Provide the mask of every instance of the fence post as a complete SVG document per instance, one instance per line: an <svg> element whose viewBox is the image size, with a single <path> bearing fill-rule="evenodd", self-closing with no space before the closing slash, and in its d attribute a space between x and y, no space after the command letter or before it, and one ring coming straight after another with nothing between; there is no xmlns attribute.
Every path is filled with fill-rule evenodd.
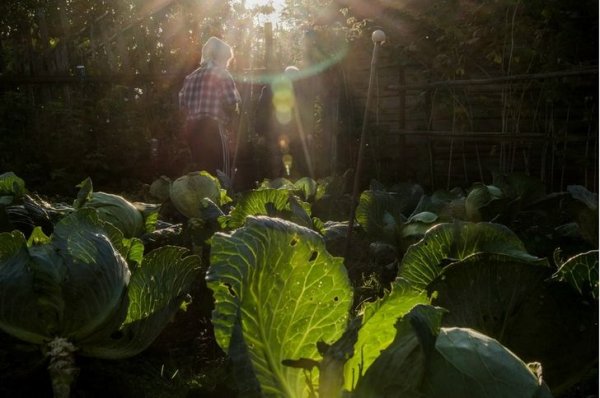
<svg viewBox="0 0 600 398"><path fill-rule="evenodd" d="M400 88L398 92L399 99L398 104L398 121L399 135L398 139L399 147L399 155L402 162L406 162L406 152L405 148L406 144L406 136L404 132L406 128L406 90L402 88L406 83L405 69L400 65L398 72L398 84ZM402 167L400 171L400 177L402 181L407 179L406 167Z"/></svg>
<svg viewBox="0 0 600 398"><path fill-rule="evenodd" d="M374 44L372 55L369 80L361 133L356 167L354 173L354 179L351 206L351 210L349 218L349 223L344 254L344 258L347 258L350 246L355 215L358 199L358 195L362 165L364 154L364 149L366 145L366 130L368 122L368 117L371 105L371 100L378 60L379 51L380 47L385 40L385 33L380 30L375 30L372 35L372 40Z"/></svg>
<svg viewBox="0 0 600 398"><path fill-rule="evenodd" d="M265 54L264 57L265 70L268 72L272 72L274 68L273 63L273 28L271 22L266 22L264 25Z"/></svg>
<svg viewBox="0 0 600 398"><path fill-rule="evenodd" d="M435 190L436 183L435 180L435 157L433 144L435 140L431 135L428 135L427 140L427 148L429 160L429 166L431 189ZM431 89L427 88L425 95L425 105L426 115L427 131L432 132L433 124L433 101L432 96Z"/></svg>

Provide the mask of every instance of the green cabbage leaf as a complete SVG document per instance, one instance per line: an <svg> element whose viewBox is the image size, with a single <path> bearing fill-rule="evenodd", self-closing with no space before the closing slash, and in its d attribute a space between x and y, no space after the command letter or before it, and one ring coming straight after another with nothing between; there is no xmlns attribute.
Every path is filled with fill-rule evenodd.
<svg viewBox="0 0 600 398"><path fill-rule="evenodd" d="M202 218L203 208L207 206L204 200L208 199L218 206L231 202L231 198L227 194L226 190L221 188L219 180L206 171L192 172L178 178L170 184L170 199L175 208L182 214L189 218Z"/></svg>
<svg viewBox="0 0 600 398"><path fill-rule="evenodd" d="M429 283L439 275L444 266L463 259L472 254L483 252L509 255L527 261L538 262L542 260L527 253L525 247L516 234L506 227L500 224L488 223L478 223L456 222L436 225L427 231L422 240L411 246L406 252L400 265L399 276L405 279L418 289L425 289Z"/></svg>
<svg viewBox="0 0 600 398"><path fill-rule="evenodd" d="M103 192L93 192L93 185L91 179L87 178L78 185L80 189L73 205L74 209L85 208L90 208L96 210L99 218L102 222L109 223L120 230L126 238L138 237L145 233L153 230L158 216L159 205L153 205L141 203L133 203L121 196Z"/></svg>
<svg viewBox="0 0 600 398"><path fill-rule="evenodd" d="M26 342L42 345L56 337L66 338L76 346L80 354L104 358L124 358L139 353L152 342L179 308L200 268L200 257L186 255L187 249L165 246L144 255L141 243L136 239L126 239L120 230L108 223L102 222L94 209L82 208L67 215L57 224L52 235L48 238L40 230L36 230L28 242L20 231L0 234L0 329ZM127 260L136 265L132 273Z"/></svg>
<svg viewBox="0 0 600 398"><path fill-rule="evenodd" d="M406 207L405 200L397 194L381 191L364 191L361 194L356 211L356 219L361 226L370 237L375 240L380 240L394 245L398 242L403 223L407 220L403 213Z"/></svg>
<svg viewBox="0 0 600 398"><path fill-rule="evenodd" d="M441 327L444 310L438 307L418 305L395 323L395 339L381 354L360 380L352 398L372 398L389 396L441 398L504 398L515 397L534 398L551 397L550 392L542 381L538 364L527 365L512 353L495 340L470 329L462 328L445 328Z"/></svg>
<svg viewBox="0 0 600 398"><path fill-rule="evenodd" d="M432 303L450 311L444 318L444 326L469 327L497 340L525 361L541 362L544 368L544 379L557 395L584 377L597 361L598 328L597 323L597 301L595 306L565 283L550 280L552 269L544 262L532 262L507 255L487 253L478 253L469 256L444 268L438 277L429 284L428 290L432 296Z"/></svg>
<svg viewBox="0 0 600 398"><path fill-rule="evenodd" d="M399 317L405 316L416 304L428 304L429 300L425 292L412 289L405 281L398 279L393 283L392 288L384 297L374 302L368 302L363 304L360 310L361 324L358 334L358 338L354 346L354 354L346 363L344 369L344 377L345 389L350 391L355 387L358 380L368 369L385 348L391 344L394 339L395 332L394 325Z"/></svg>
<svg viewBox="0 0 600 398"><path fill-rule="evenodd" d="M128 305L125 319L115 328L106 328L80 344L81 348L81 355L110 359L126 358L140 353L150 345L176 313L185 299L192 285L199 275L200 259L196 256L185 256L189 252L184 248L172 246L164 246L149 253L144 257L140 267L133 272L127 291L127 299Z"/></svg>
<svg viewBox="0 0 600 398"><path fill-rule="evenodd" d="M499 188L493 185L486 185L479 183L475 183L465 199L465 210L467 219L472 222L491 221L496 218L503 209L509 200Z"/></svg>
<svg viewBox="0 0 600 398"><path fill-rule="evenodd" d="M345 329L352 300L352 289L341 258L332 257L325 249L323 238L316 232L284 220L266 217L248 217L245 226L236 230L231 234L218 233L213 237L210 266L206 277L208 286L214 292L215 306L212 318L216 339L222 349L232 357L237 382L247 384L238 388L243 391L260 385L264 396L306 397L308 393L305 375L301 369L284 366L283 360L306 358L315 360L319 358L316 342L331 344L341 336ZM315 384L317 375L313 373L309 378Z"/></svg>
<svg viewBox="0 0 600 398"><path fill-rule="evenodd" d="M6 173L0 174L0 205L7 205L13 203L14 200L19 200L26 192L25 181L12 172L8 172Z"/></svg>
<svg viewBox="0 0 600 398"><path fill-rule="evenodd" d="M598 267L599 259L599 253L597 249L589 252L582 253L570 258L564 263L560 267L553 276L555 279L567 282L580 294L588 296L595 300L598 300L599 294L599 285L598 287L599 275Z"/></svg>
<svg viewBox="0 0 600 398"><path fill-rule="evenodd" d="M87 208L67 216L57 224L50 243L28 247L24 235L18 232L0 234L0 328L16 337L34 344L41 344L51 336L59 335L74 340L82 339L92 333L118 311L124 300L131 273L125 260L115 248L103 229L94 211Z"/></svg>
<svg viewBox="0 0 600 398"><path fill-rule="evenodd" d="M274 217L284 219L309 228L313 228L313 222L310 216L310 204L301 200L290 191L283 189L265 189L247 191L239 197L236 205L228 215L220 218L220 222L222 226L229 229L233 229L241 227L245 222L247 216L263 216Z"/></svg>

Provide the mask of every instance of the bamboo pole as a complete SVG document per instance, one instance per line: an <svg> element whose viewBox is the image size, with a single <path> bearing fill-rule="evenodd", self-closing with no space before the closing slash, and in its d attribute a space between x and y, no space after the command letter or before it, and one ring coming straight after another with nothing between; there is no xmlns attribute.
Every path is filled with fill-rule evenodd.
<svg viewBox="0 0 600 398"><path fill-rule="evenodd" d="M397 92L399 97L398 120L399 118L398 125L400 130L405 130L406 126L406 91L401 90ZM399 135L399 147L400 159L406 159L406 135ZM404 85L406 83L405 70L401 65L398 71L398 82L400 86ZM401 179L404 180L407 178L406 167L402 167L400 174Z"/></svg>
<svg viewBox="0 0 600 398"><path fill-rule="evenodd" d="M366 130L368 123L368 118L371 105L371 100L377 66L377 62L380 48L385 39L385 34L382 30L377 30L372 33L372 40L374 44L372 55L370 74L365 107L359 146L357 162L355 171L351 205L351 210L349 218L349 223L346 240L346 246L344 252L344 258L347 258L351 242L352 230L353 230L355 214L358 200L358 192L360 188L360 175L362 171L362 167L364 154L364 150L366 143Z"/></svg>
<svg viewBox="0 0 600 398"><path fill-rule="evenodd" d="M449 157L447 174L447 178L446 189L450 191L451 175L452 167L453 153L454 139L450 139Z"/></svg>
<svg viewBox="0 0 600 398"><path fill-rule="evenodd" d="M264 25L264 40L265 46L264 61L265 69L269 72L273 72L274 68L273 61L273 27L271 22L266 22Z"/></svg>
<svg viewBox="0 0 600 398"><path fill-rule="evenodd" d="M563 139L562 162L561 169L560 182L559 189L562 190L564 185L565 176L567 164L567 151L568 147L569 127L570 115L571 109L571 105L568 105L567 113L565 125Z"/></svg>

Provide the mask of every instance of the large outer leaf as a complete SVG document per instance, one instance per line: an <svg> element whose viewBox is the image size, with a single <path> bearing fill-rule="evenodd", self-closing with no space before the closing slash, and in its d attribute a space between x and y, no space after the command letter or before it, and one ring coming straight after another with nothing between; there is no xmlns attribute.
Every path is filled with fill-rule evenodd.
<svg viewBox="0 0 600 398"><path fill-rule="evenodd" d="M545 184L540 179L521 173L513 173L506 175L494 175L494 185L499 187L506 195L512 198L519 198L520 202L520 206L527 206L544 198L545 196Z"/></svg>
<svg viewBox="0 0 600 398"><path fill-rule="evenodd" d="M0 329L20 339L36 344L41 344L59 329L59 324L64 305L64 301L60 294L60 282L64 277L65 267L59 262L59 258L50 251L40 248L33 249L42 258L46 255L57 262L56 267L50 262L39 264L32 257L28 251L24 235L18 231L0 234Z"/></svg>
<svg viewBox="0 0 600 398"><path fill-rule="evenodd" d="M241 227L248 216L265 216L282 218L306 227L312 227L312 222L310 216L310 205L300 200L290 191L283 189L262 189L246 192L240 197L235 207L225 219L225 223L227 228L233 229Z"/></svg>
<svg viewBox="0 0 600 398"><path fill-rule="evenodd" d="M503 225L490 223L471 223L458 222L450 224L440 224L428 230L423 239L409 248L405 254L400 266L399 276L407 280L417 288L424 289L434 279L439 275L444 266L479 252L495 253L509 255L527 261L538 261L539 259L527 253L523 244L513 232Z"/></svg>
<svg viewBox="0 0 600 398"><path fill-rule="evenodd" d="M89 207L97 210L100 219L110 223L122 231L125 237L129 238L139 236L145 231L145 225L143 215L134 205L121 196L102 192L93 192L91 196L90 200L85 203L83 207Z"/></svg>
<svg viewBox="0 0 600 398"><path fill-rule="evenodd" d="M598 248L599 239L598 238L598 217L599 213L598 204L598 195L587 190L585 187L577 185L570 185L566 188L574 200L569 207L572 214L580 229L583 238L595 248Z"/></svg>
<svg viewBox="0 0 600 398"><path fill-rule="evenodd" d="M528 300L536 299L535 295L543 282L552 273L550 268L509 256L489 253L477 253L446 267L438 278L431 282L428 288L429 293L436 296L432 303L449 309L450 313L445 317L446 325L471 327L502 342L506 333L518 333L520 329L511 323L524 302Z"/></svg>
<svg viewBox="0 0 600 398"><path fill-rule="evenodd" d="M540 377L536 374L520 359L495 340L471 329L455 328L441 328L435 344L435 350L431 358L425 377L424 396L435 398L512 398L516 397L531 398L552 397Z"/></svg>
<svg viewBox="0 0 600 398"><path fill-rule="evenodd" d="M352 396L356 398L402 397L415 398L510 398L515 397L532 398L551 397L540 377L522 361L496 341L471 329L451 328L441 328L442 308L418 305L395 324L396 332L393 342L384 350L359 382Z"/></svg>
<svg viewBox="0 0 600 398"><path fill-rule="evenodd" d="M344 330L352 300L352 290L341 258L332 257L326 250L322 237L313 231L283 220L265 217L248 217L246 226L229 235L216 234L213 240L211 252L211 265L207 274L208 286L214 291L215 307L213 314L213 324L218 344L234 359L239 357L240 345L232 336L237 323L241 324L241 332L252 363L253 369L265 395L269 396L306 397L305 377L302 370L283 366L282 361L286 359L310 358L319 359L316 342L323 341L330 344L340 337Z"/></svg>
<svg viewBox="0 0 600 398"><path fill-rule="evenodd" d="M508 256L480 253L450 265L443 270L440 276L431 283L428 289L437 294L432 303L450 310L444 319L444 325L473 328L497 340L526 361L542 362L546 381L556 393L577 381L597 360L597 309L587 303L567 285L547 282L553 270L549 268Z"/></svg>
<svg viewBox="0 0 600 398"><path fill-rule="evenodd" d="M201 259L197 256L185 256L188 251L184 248L169 246L164 246L149 253L145 256L142 265L133 273L128 289L128 300L129 304L126 319L121 328L107 329L82 344L81 353L88 356L111 359L117 359L129 357L137 354L147 348L160 333L179 308L192 284L198 278Z"/></svg>
<svg viewBox="0 0 600 398"><path fill-rule="evenodd" d="M598 283L599 273L598 269L599 257L599 252L596 250L574 256L566 261L558 270L553 277L557 279L566 281L577 291L581 294L588 295L597 300L599 296L598 289L599 291Z"/></svg>
<svg viewBox="0 0 600 398"><path fill-rule="evenodd" d="M65 279L62 283L62 293L65 303L62 322L61 335L76 340L82 339L93 332L117 310L122 300L129 282L130 274L126 261L112 244L101 223L92 209L82 209L64 218L55 228L52 241L67 269Z"/></svg>
<svg viewBox="0 0 600 398"><path fill-rule="evenodd" d="M353 389L360 376L365 373L380 354L394 339L396 333L394 326L398 318L404 316L417 304L424 304L429 302L425 292L417 292L409 287L404 281L398 280L393 283L392 289L386 296L374 302L365 303L362 308L362 325L358 334L358 339L354 347L354 354L345 365L344 387L349 391Z"/></svg>
<svg viewBox="0 0 600 398"><path fill-rule="evenodd" d="M6 173L0 174L0 197L7 196L17 199L24 195L26 190L25 183L22 179L12 172L8 172Z"/></svg>
<svg viewBox="0 0 600 398"><path fill-rule="evenodd" d="M104 223L103 228L114 247L127 262L129 267L132 271L140 265L143 259L144 253L144 245L141 239L135 238L126 239L121 230L110 223Z"/></svg>
<svg viewBox="0 0 600 398"><path fill-rule="evenodd" d="M392 397L422 398L421 389L427 366L427 361L440 328L443 309L420 305L414 308L408 313L397 318L393 325L385 325L386 333L392 333L393 339L388 345L382 348L374 363L360 379L353 394L353 398L369 398Z"/></svg>

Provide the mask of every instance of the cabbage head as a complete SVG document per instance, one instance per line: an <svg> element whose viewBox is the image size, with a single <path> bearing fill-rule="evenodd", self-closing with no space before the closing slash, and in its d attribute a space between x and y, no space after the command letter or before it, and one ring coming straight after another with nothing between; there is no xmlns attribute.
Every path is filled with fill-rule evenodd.
<svg viewBox="0 0 600 398"><path fill-rule="evenodd" d="M170 188L172 183L171 179L164 175L152 182L149 188L149 192L151 196L163 202L169 199L170 192Z"/></svg>
<svg viewBox="0 0 600 398"><path fill-rule="evenodd" d="M171 201L177 210L185 216L189 218L202 218L202 209L207 206L207 199L211 201L218 206L225 204L231 201L226 192L221 186L217 178L204 171L193 172L178 178L171 184L170 193L170 197Z"/></svg>
<svg viewBox="0 0 600 398"><path fill-rule="evenodd" d="M121 231L125 237L129 238L141 236L146 230L146 222L142 213L136 206L121 196L102 192L93 192L93 184L89 177L76 186L80 188L73 206L75 209L86 208L91 208L96 210L101 221L110 223Z"/></svg>
<svg viewBox="0 0 600 398"><path fill-rule="evenodd" d="M141 236L145 231L145 224L143 215L133 204L121 196L103 192L94 192L84 206L95 209L98 213L99 218L103 221L110 223L123 232L124 236L128 238Z"/></svg>
<svg viewBox="0 0 600 398"><path fill-rule="evenodd" d="M131 246L125 245L123 234L115 228L102 222L97 212L88 208L81 208L64 217L56 226L52 235L48 238L38 229L28 242L20 231L0 233L0 330L30 344L38 345L50 360L48 368L53 382L55 397L66 397L77 372L73 353L87 356L112 359L124 358L138 354L150 345L178 309L197 274L201 262L197 256L185 256L186 249L166 246L153 251L144 256L136 270L132 272L127 263Z"/></svg>

